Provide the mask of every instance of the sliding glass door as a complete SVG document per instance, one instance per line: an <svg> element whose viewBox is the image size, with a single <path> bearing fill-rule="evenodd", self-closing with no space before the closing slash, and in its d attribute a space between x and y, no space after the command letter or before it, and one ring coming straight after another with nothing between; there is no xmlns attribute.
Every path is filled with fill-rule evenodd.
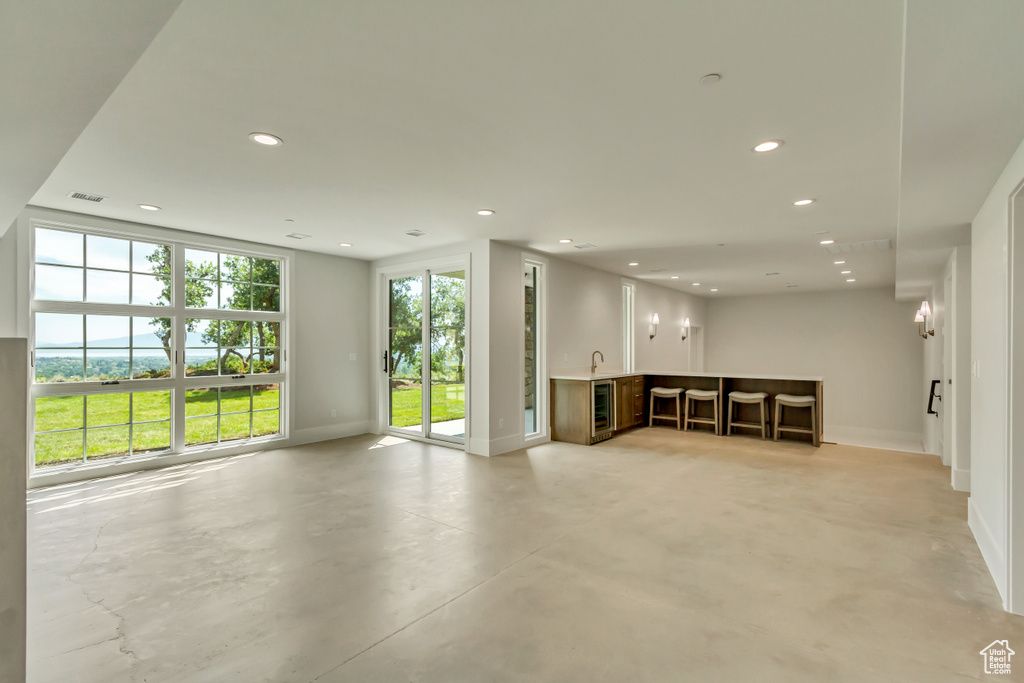
<svg viewBox="0 0 1024 683"><path fill-rule="evenodd" d="M388 310L386 363L388 402L388 426L396 432L456 443L465 443L466 361L466 278L464 269L428 270L387 279Z"/></svg>

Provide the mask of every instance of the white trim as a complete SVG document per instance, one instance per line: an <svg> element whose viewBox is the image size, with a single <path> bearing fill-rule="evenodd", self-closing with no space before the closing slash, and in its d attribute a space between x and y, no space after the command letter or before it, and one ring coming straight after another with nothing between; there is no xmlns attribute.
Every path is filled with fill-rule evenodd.
<svg viewBox="0 0 1024 683"><path fill-rule="evenodd" d="M293 287L291 264L295 251L177 230L32 207L28 207L19 217L18 328L24 329L34 356L34 328L31 323L35 312L72 313L82 315L114 315L172 318L174 336L170 378L163 380L121 380L119 384L103 386L99 381L53 384L35 384L33 365L30 378L30 435L34 433L34 413L31 409L37 397L60 395L86 395L170 390L172 395L171 422L173 451L154 455L143 454L58 466L36 470L31 438L28 459L29 476L33 486L49 485L59 479L66 481L163 466L181 461L221 456L225 451L242 452L257 450L268 444L288 440L292 425L291 400L295 392L288 378L288 350L293 347L293 332L289 314ZM126 240L157 242L172 247L172 304L162 307L84 302L35 301L33 297L35 228L108 236ZM186 377L185 362L179 362L177 354L185 349L186 333L182 321L191 318L280 322L279 357L280 372L262 375L247 374L243 380L228 376L204 377ZM260 258L268 258L280 261L281 311L237 311L225 309L194 309L185 306L185 249L206 249ZM279 396L279 434L268 437L253 437L237 444L187 447L185 443L185 392L192 388L252 385L256 384L284 384Z"/></svg>
<svg viewBox="0 0 1024 683"><path fill-rule="evenodd" d="M1001 550L990 527L981 515L972 498L968 498L968 525L974 535L976 542L990 572L1006 608L1006 567L1006 559Z"/></svg>
<svg viewBox="0 0 1024 683"><path fill-rule="evenodd" d="M32 474L29 478L28 488L32 489L132 472L157 469L179 464L215 459L230 456L278 449L288 445L287 440L279 435L274 437L254 439L241 443L233 443L229 445L211 444L210 448L196 448L180 453L163 453L150 456L130 456L119 459L105 460L100 463L86 464L69 468L62 468L52 472Z"/></svg>
<svg viewBox="0 0 1024 683"><path fill-rule="evenodd" d="M952 488L957 491L970 493L971 470L967 469L951 469L951 478Z"/></svg>
<svg viewBox="0 0 1024 683"><path fill-rule="evenodd" d="M373 307L373 343L376 349L375 374L378 378L372 382L376 391L377 419L369 421L371 425L376 422L374 432L469 451L470 438L472 333L471 321L472 260L470 252L465 252L436 258L379 266L375 268L373 285L377 292L370 297L377 302ZM464 438L456 440L427 437L429 426L419 435L392 428L388 424L390 414L389 405L388 372L378 373L382 369L387 348L389 317L389 289L386 283L391 279L403 277L419 276L423 278L423 303L428 304L429 274L461 269L465 272L465 367ZM424 338L424 353L429 345L429 309L425 308L421 322ZM421 378L425 401L429 405L429 385ZM429 369L425 361L422 370L425 376Z"/></svg>
<svg viewBox="0 0 1024 683"><path fill-rule="evenodd" d="M513 434L490 440L487 446L487 451L486 455L493 456L504 454L524 447L523 434Z"/></svg>
<svg viewBox="0 0 1024 683"><path fill-rule="evenodd" d="M537 428L536 432L526 435L525 414L525 288L520 281L520 355L519 373L520 383L519 410L520 414L519 429L523 443L532 445L550 440L549 386L547 362L547 279L548 261L531 253L521 252L520 267L521 273L528 265L536 268L536 280L534 298L536 326L535 333L535 368L534 423Z"/></svg>
<svg viewBox="0 0 1024 683"><path fill-rule="evenodd" d="M337 439L369 433L372 429L372 419L341 423L294 431L287 445L294 446Z"/></svg>
<svg viewBox="0 0 1024 683"><path fill-rule="evenodd" d="M621 295L620 328L623 353L622 362L623 373L631 373L635 371L635 316L636 282L622 277L621 281Z"/></svg>
<svg viewBox="0 0 1024 683"><path fill-rule="evenodd" d="M1011 612L1024 615L1024 571L1018 557L1024 558L1024 519L1017 519L1024 515L1024 421L1014 418L1024 408L1024 278L1020 277L1024 264L1024 179L1010 192L1008 212L1007 279L1007 299L1006 390L1007 394L1006 409L1006 551L1005 566L1006 577L1005 608Z"/></svg>

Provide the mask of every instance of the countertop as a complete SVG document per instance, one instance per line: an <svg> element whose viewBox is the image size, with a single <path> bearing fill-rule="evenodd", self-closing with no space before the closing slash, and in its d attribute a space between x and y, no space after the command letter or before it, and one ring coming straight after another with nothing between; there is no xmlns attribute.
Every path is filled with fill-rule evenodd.
<svg viewBox="0 0 1024 683"><path fill-rule="evenodd" d="M656 376L725 378L742 379L798 381L821 382L823 377L783 375L732 373L683 372L646 371L642 372L624 373L620 372L610 373L582 374L559 374L551 375L548 379L559 380L587 381L651 375Z"/></svg>

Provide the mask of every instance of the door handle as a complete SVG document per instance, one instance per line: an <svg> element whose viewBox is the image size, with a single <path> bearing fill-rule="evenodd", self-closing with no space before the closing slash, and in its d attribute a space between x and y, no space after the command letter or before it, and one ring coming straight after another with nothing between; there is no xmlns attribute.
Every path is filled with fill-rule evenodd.
<svg viewBox="0 0 1024 683"><path fill-rule="evenodd" d="M386 373L388 372L388 351L384 351L383 356L383 372Z"/></svg>

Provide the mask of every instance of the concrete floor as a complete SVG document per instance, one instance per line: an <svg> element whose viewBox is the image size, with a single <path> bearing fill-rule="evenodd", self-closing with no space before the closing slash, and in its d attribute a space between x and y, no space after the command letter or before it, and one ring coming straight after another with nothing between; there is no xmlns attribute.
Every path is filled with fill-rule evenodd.
<svg viewBox="0 0 1024 683"><path fill-rule="evenodd" d="M553 443L491 459L399 439L365 436L31 492L29 507L29 681L197 681L691 681L944 681L984 679L980 649L999 638L1024 653L1024 618L1005 614L966 523L966 496L952 491L938 457L837 446L811 446L656 429L639 429L592 448Z"/></svg>

